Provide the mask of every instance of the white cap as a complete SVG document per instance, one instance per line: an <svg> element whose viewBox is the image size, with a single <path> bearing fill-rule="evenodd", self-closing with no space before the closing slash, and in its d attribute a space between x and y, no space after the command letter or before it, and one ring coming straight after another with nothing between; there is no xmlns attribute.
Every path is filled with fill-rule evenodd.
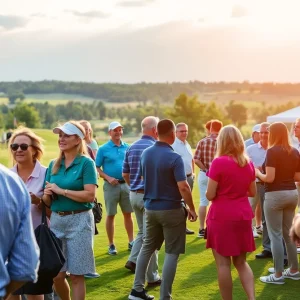
<svg viewBox="0 0 300 300"><path fill-rule="evenodd" d="M113 130L119 127L122 127L123 129L123 127L119 122L115 121L113 122L112 122L109 124L108 131Z"/></svg>
<svg viewBox="0 0 300 300"><path fill-rule="evenodd" d="M260 126L262 125L259 124L255 124L257 125L254 125L252 129L252 133L256 132L260 132Z"/></svg>
<svg viewBox="0 0 300 300"><path fill-rule="evenodd" d="M69 122L68 122L63 125L64 126L56 127L53 129L53 133L57 134L61 133L59 132L61 131L68 135L76 135L80 137L82 139L84 139L84 135L82 131L76 126Z"/></svg>

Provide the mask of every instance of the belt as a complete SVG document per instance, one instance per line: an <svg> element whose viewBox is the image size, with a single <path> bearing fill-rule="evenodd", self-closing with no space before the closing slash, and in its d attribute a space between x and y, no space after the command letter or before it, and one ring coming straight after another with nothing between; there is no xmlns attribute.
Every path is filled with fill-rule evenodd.
<svg viewBox="0 0 300 300"><path fill-rule="evenodd" d="M119 185L120 184L124 184L125 182L125 180L118 180ZM107 181L105 178L104 181Z"/></svg>
<svg viewBox="0 0 300 300"><path fill-rule="evenodd" d="M67 211L58 211L54 213L56 213L60 216L64 216L77 214L80 213L90 210L91 209L85 209L83 210Z"/></svg>
<svg viewBox="0 0 300 300"><path fill-rule="evenodd" d="M190 177L194 174L192 173L188 174L186 174L186 177Z"/></svg>
<svg viewBox="0 0 300 300"><path fill-rule="evenodd" d="M206 173L208 171L200 169L200 171Z"/></svg>
<svg viewBox="0 0 300 300"><path fill-rule="evenodd" d="M143 189L140 189L136 190L131 190L131 192L139 193L140 194L144 194L144 190Z"/></svg>
<svg viewBox="0 0 300 300"><path fill-rule="evenodd" d="M263 185L264 183L265 182L257 181L256 184L258 184Z"/></svg>

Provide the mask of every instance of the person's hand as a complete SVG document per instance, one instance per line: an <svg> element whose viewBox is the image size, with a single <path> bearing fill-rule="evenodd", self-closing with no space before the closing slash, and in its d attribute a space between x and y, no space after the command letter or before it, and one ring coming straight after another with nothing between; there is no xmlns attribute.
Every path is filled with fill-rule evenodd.
<svg viewBox="0 0 300 300"><path fill-rule="evenodd" d="M31 199L31 203L37 205L39 205L41 201L41 199L34 194L30 192L29 195L30 193Z"/></svg>
<svg viewBox="0 0 300 300"><path fill-rule="evenodd" d="M54 193L58 195L63 194L64 194L64 190L59 187L54 183L52 183L46 182L46 186L44 191L44 194L51 195ZM52 194L49 194L45 192L45 191L49 191L48 190L52 191Z"/></svg>
<svg viewBox="0 0 300 300"><path fill-rule="evenodd" d="M109 183L114 186L119 184L118 180L115 178L109 176L108 175L106 179L108 182Z"/></svg>
<svg viewBox="0 0 300 300"><path fill-rule="evenodd" d="M294 243L299 244L300 242L300 214L298 213L294 218L292 226L289 234L291 238Z"/></svg>
<svg viewBox="0 0 300 300"><path fill-rule="evenodd" d="M190 210L189 208L188 213L188 217L187 217L190 222L194 222L196 221L198 216L197 215L195 211L196 210Z"/></svg>

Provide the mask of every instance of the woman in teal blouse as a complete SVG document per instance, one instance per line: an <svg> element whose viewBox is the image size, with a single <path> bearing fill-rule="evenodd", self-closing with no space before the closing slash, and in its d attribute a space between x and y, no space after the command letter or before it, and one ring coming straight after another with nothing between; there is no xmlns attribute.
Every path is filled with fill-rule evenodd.
<svg viewBox="0 0 300 300"><path fill-rule="evenodd" d="M85 131L83 127L77 122L73 121L69 121L62 126L54 128L53 132L59 135L58 144L60 150L60 154L58 158L50 162L46 176L45 188L43 197L43 201L47 204L51 206L52 213L51 218L51 229L57 237L61 239L63 243L63 250L66 257L66 262L58 275L54 280L54 286L57 293L62 300L70 300L70 288L65 278L67 270L70 274L70 278L72 283L72 299L85 299L85 287L84 274L95 272L95 265L93 253L94 220L92 211L93 203L96 194L97 182L96 170L94 161L88 157L86 146L84 141Z"/></svg>

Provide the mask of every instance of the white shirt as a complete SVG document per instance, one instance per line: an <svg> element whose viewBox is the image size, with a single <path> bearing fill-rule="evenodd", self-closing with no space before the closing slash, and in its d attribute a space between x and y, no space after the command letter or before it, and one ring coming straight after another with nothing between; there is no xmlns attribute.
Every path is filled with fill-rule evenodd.
<svg viewBox="0 0 300 300"><path fill-rule="evenodd" d="M267 149L265 149L262 147L260 142L257 143L252 145L251 145L246 148L246 151L250 159L253 163L255 167L259 167L262 166L265 161ZM256 181L259 181L257 178Z"/></svg>
<svg viewBox="0 0 300 300"><path fill-rule="evenodd" d="M192 163L193 157L193 155L191 147L187 141L183 142L179 139L176 136L175 142L171 145L175 152L176 152L182 157L184 164L186 175L193 173Z"/></svg>

